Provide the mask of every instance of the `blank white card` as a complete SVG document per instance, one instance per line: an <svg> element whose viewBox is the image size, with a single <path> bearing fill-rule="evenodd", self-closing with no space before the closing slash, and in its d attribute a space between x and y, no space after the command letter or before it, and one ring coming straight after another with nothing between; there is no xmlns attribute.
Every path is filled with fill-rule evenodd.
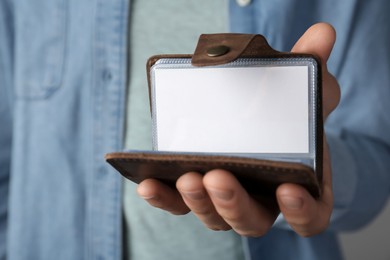
<svg viewBox="0 0 390 260"><path fill-rule="evenodd" d="M154 83L152 93L155 148L160 151L223 153L309 153L309 89L308 66L239 67L164 68L156 66L154 70Z"/></svg>

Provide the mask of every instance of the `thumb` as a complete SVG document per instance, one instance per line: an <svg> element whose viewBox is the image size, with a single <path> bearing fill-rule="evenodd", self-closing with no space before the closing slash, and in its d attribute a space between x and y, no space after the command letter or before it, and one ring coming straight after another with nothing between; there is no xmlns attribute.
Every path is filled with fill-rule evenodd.
<svg viewBox="0 0 390 260"><path fill-rule="evenodd" d="M340 89L336 79L328 72L326 63L330 55L336 40L336 33L334 28L330 25L326 23L319 23L310 27L301 37L296 43L292 49L292 52L308 53L319 57L321 61L323 85L323 111L324 119L326 119L331 112L336 108L340 100Z"/></svg>
<svg viewBox="0 0 390 260"><path fill-rule="evenodd" d="M336 33L334 28L330 24L324 23L319 23L310 27L301 37L296 43L291 51L294 52L309 53L317 56L321 59L322 65L325 65L329 57L336 39Z"/></svg>

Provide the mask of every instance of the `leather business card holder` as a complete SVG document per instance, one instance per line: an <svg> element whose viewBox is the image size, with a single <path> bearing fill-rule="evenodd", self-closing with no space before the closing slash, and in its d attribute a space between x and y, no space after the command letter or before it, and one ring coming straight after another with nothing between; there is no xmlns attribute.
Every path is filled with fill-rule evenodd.
<svg viewBox="0 0 390 260"><path fill-rule="evenodd" d="M322 162L323 134L321 84L321 65L318 58L309 54L279 52L271 48L263 36L247 34L206 34L200 36L197 47L193 55L157 55L150 58L147 64L147 71L154 132L154 151L132 151L108 153L105 159L126 178L137 183L149 178L157 179L173 187L178 177L187 172L195 171L204 174L213 169L222 169L232 172L247 190L255 197L274 197L276 187L282 183L295 183L303 186L315 197L320 197L322 182ZM257 81L268 85L262 91L268 93L276 91L274 96L286 96L284 101L274 101L268 96L255 96L256 90L241 95L240 87L233 83L243 75L265 76L254 81L253 86L257 90ZM207 118L210 110L207 106L208 89L215 87L222 89L214 91L228 98L237 98L237 102L219 103L222 113L229 110L229 116L219 114L211 121ZM261 103L269 103L272 108L266 113L254 109L237 112L252 96ZM200 110L183 110L183 105L192 102L191 98L196 99L198 104L207 108L204 113ZM206 129L210 122L215 123L216 135L211 128L201 137L197 134L202 129ZM225 80L222 84L212 83L208 87L207 82L219 82L219 72ZM243 133L230 137L229 129L234 129ZM185 100L186 91L192 90L190 100ZM279 119L279 107L286 117ZM217 131L221 124L226 131ZM205 83L196 81L212 78ZM248 127L257 131L245 132ZM249 102L257 109L259 104ZM194 102L187 107L197 107ZM201 114L200 118L192 118L192 114L196 116ZM174 91L177 95L165 94ZM271 130L265 129L268 125L272 126ZM294 96L301 96L302 101ZM273 117L266 117L270 112ZM280 85L274 87L273 82ZM249 113L249 118L244 117Z"/></svg>

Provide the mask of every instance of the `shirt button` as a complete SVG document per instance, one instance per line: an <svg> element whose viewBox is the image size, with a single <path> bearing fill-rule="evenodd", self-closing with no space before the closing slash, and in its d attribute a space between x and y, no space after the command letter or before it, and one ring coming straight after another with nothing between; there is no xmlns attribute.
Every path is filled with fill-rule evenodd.
<svg viewBox="0 0 390 260"><path fill-rule="evenodd" d="M244 7L250 4L251 2L251 0L236 0L236 2L240 7Z"/></svg>
<svg viewBox="0 0 390 260"><path fill-rule="evenodd" d="M104 69L102 73L102 77L103 81L108 82L112 79L113 76L110 70L108 69Z"/></svg>

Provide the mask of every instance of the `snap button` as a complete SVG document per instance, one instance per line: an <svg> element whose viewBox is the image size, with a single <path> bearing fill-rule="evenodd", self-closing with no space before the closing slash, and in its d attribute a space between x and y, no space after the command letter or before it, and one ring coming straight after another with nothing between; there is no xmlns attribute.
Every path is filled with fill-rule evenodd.
<svg viewBox="0 0 390 260"><path fill-rule="evenodd" d="M207 50L207 55L210 57L216 57L221 56L229 52L230 48L227 46L223 45L219 45L217 46L211 47L208 49Z"/></svg>
<svg viewBox="0 0 390 260"><path fill-rule="evenodd" d="M244 7L250 4L251 2L251 0L236 0L236 2L240 7Z"/></svg>

